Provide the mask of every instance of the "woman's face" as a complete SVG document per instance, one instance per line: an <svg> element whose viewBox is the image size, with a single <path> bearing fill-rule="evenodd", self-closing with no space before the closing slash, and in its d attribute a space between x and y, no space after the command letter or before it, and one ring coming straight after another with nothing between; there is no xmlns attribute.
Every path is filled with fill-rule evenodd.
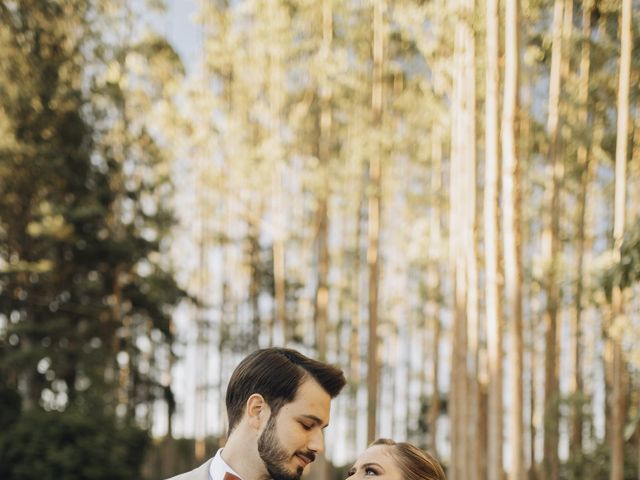
<svg viewBox="0 0 640 480"><path fill-rule="evenodd" d="M347 479L352 480L372 478L388 480L402 480L402 474L390 452L390 446L386 445L373 445L363 452L356 461L352 468L349 470Z"/></svg>

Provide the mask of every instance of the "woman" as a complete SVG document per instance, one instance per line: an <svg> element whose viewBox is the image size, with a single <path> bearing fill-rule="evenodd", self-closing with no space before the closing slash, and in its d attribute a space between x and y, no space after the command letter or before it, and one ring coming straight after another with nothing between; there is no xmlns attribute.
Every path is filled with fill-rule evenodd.
<svg viewBox="0 0 640 480"><path fill-rule="evenodd" d="M347 480L354 480L377 477L381 480L446 480L446 476L439 462L429 454L408 443L395 441L387 439L377 439L358 458L348 474Z"/></svg>

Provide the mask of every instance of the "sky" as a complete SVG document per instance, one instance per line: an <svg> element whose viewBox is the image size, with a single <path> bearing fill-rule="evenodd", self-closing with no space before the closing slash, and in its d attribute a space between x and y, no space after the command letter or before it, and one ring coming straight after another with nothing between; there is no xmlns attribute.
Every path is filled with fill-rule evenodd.
<svg viewBox="0 0 640 480"><path fill-rule="evenodd" d="M177 50L184 62L188 72L193 71L193 67L197 58L197 54L201 44L200 29L195 23L195 17L197 10L197 0L167 0L168 8L166 19L166 35Z"/></svg>
<svg viewBox="0 0 640 480"><path fill-rule="evenodd" d="M146 6L147 0L137 0L136 7L145 23L151 23L152 27L167 38L179 54L186 68L188 73L192 73L197 62L198 54L201 50L201 30L195 21L199 2L204 0L164 0L167 12L160 14L153 12Z"/></svg>

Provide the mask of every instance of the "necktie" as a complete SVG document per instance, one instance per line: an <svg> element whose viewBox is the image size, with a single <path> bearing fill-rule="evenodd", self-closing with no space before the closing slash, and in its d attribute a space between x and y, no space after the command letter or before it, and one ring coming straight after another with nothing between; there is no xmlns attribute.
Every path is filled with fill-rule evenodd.
<svg viewBox="0 0 640 480"><path fill-rule="evenodd" d="M240 478L235 475L228 472L226 472L223 480L241 480Z"/></svg>

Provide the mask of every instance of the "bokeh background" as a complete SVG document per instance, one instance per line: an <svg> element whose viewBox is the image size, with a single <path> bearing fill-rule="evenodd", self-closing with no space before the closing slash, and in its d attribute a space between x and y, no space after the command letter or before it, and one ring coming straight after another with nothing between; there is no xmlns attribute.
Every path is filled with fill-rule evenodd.
<svg viewBox="0 0 640 480"><path fill-rule="evenodd" d="M250 351L270 345L286 345L343 367L349 383L333 405L325 456L312 466L309 479L338 479L372 439L381 436L410 441L438 455L452 479L640 479L640 233L640 3L629 0L0 0L0 479L162 479L200 464L223 444L225 432L224 391L233 368Z"/></svg>

